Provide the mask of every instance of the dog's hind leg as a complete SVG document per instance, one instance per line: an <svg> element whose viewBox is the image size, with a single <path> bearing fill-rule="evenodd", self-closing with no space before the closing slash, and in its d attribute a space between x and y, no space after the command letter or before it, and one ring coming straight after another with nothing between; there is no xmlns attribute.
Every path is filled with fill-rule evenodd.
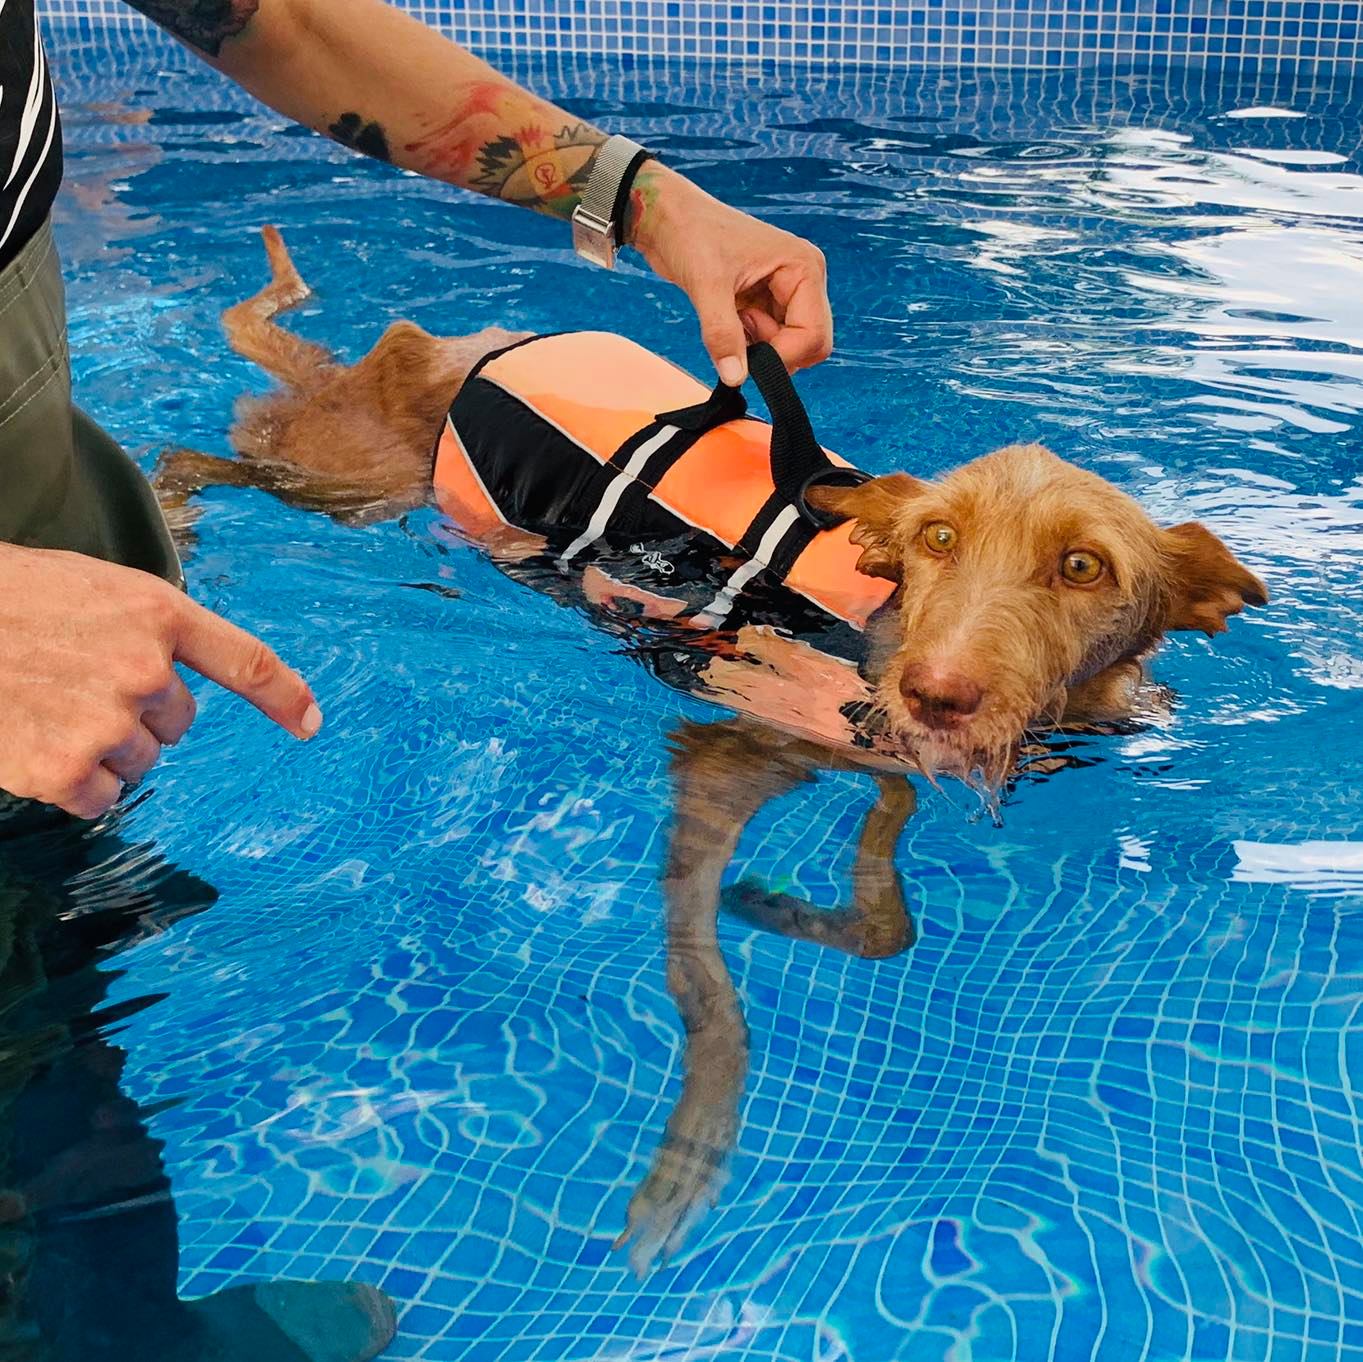
<svg viewBox="0 0 1363 1362"><path fill-rule="evenodd" d="M916 811L916 795L908 780L900 776L875 775L880 795L863 820L854 863L852 904L826 910L790 895L772 892L752 881L744 880L724 891L724 910L764 930L840 950L864 958L880 959L897 955L915 943L915 928L894 863L895 849L907 820Z"/></svg>
<svg viewBox="0 0 1363 1362"><path fill-rule="evenodd" d="M200 510L192 499L207 487L221 485L241 486L254 484L249 468L241 463L185 448L173 448L165 451L159 458L150 480L177 549L183 557L195 547L194 526Z"/></svg>
<svg viewBox="0 0 1363 1362"><path fill-rule="evenodd" d="M298 273L277 228L268 225L261 230L271 270L271 281L255 295L225 310L221 318L231 348L286 384L295 387L307 387L336 362L332 354L323 346L303 339L284 329L273 320L277 314L296 306L309 296L311 291Z"/></svg>
<svg viewBox="0 0 1363 1362"><path fill-rule="evenodd" d="M257 488L292 503L309 504L308 494L311 485L305 471L288 465L259 460L239 460L227 459L186 448L177 447L166 450L159 458L150 480L177 549L184 555L195 547L194 527L199 515L199 508L194 499L207 488L220 486ZM318 497L330 489L324 484Z"/></svg>

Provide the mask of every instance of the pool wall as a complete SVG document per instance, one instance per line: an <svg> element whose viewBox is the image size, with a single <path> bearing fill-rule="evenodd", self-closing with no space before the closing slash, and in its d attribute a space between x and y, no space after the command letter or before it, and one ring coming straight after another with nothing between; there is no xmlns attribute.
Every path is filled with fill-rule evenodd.
<svg viewBox="0 0 1363 1362"><path fill-rule="evenodd" d="M710 57L797 62L986 67L1058 67L1082 64L1233 61L1353 64L1363 60L1363 0L957 0L846 0L824 4L795 0L743 3L714 0L399 0L403 7L476 49L693 58ZM146 24L123 0L38 0L40 11L48 21L74 24L91 37Z"/></svg>

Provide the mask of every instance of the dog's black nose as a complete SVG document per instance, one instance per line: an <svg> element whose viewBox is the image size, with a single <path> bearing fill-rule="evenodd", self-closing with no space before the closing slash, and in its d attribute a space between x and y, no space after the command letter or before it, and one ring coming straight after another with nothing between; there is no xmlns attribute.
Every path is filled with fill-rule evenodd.
<svg viewBox="0 0 1363 1362"><path fill-rule="evenodd" d="M900 680L900 689L911 717L926 728L949 731L964 726L978 710L984 695L983 689L969 678L959 674L928 667L917 666L906 668Z"/></svg>

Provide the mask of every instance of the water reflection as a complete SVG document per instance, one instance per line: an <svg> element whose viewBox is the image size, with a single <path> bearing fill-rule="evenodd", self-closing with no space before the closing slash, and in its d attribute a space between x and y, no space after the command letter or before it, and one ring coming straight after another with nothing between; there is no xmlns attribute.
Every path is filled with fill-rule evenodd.
<svg viewBox="0 0 1363 1362"><path fill-rule="evenodd" d="M369 1357L392 1331L389 1308L365 1288L284 1282L226 1290L194 1303L179 1300L177 1218L160 1143L148 1131L149 1116L122 1088L128 1051L114 1041L131 1015L159 1001L155 996L106 1005L118 953L211 906L217 894L198 878L165 862L153 849L121 841L112 819L100 831L6 803L0 809L0 1358L39 1362L125 1362L134 1357L163 1362L293 1362Z"/></svg>

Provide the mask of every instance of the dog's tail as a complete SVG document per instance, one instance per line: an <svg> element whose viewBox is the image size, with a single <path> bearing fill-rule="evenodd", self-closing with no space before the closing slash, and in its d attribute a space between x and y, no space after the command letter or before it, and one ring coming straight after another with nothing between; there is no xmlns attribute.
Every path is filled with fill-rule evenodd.
<svg viewBox="0 0 1363 1362"><path fill-rule="evenodd" d="M264 226L262 235L271 270L271 281L255 295L226 310L221 317L229 343L236 352L257 364L285 384L295 387L305 387L316 381L319 374L334 363L334 357L324 346L303 339L277 325L274 319L277 314L296 306L309 296L311 291L299 274L276 226Z"/></svg>

